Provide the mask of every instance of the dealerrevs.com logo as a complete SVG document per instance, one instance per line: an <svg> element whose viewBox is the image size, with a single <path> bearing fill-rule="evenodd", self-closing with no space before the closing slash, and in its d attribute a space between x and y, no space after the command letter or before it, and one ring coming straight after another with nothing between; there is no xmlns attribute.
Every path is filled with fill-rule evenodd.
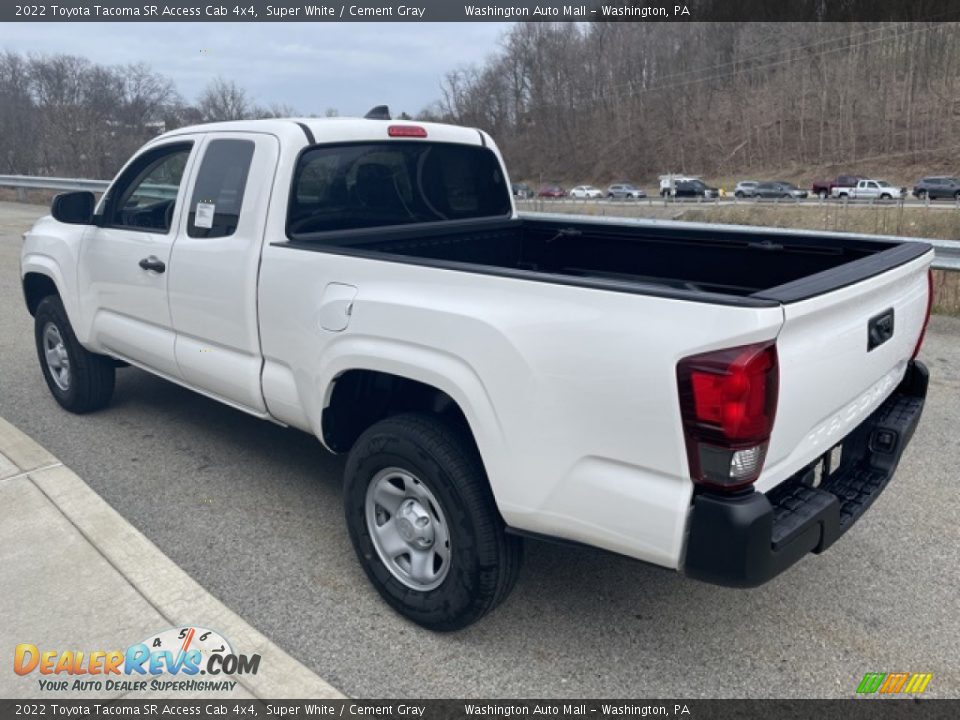
<svg viewBox="0 0 960 720"><path fill-rule="evenodd" d="M932 678L932 673L918 673L896 672L894 673L866 673L855 691L859 694L872 694L877 693L885 695L890 695L903 693L910 694L924 693Z"/></svg>
<svg viewBox="0 0 960 720"><path fill-rule="evenodd" d="M83 651L73 650L42 649L31 643L17 644L14 656L14 672L23 677L36 676L40 691L116 691L127 692L158 691L165 692L232 691L237 682L229 677L257 674L261 658L259 654L247 655L235 653L230 643L220 633L204 628L191 626L166 630L124 649Z"/></svg>

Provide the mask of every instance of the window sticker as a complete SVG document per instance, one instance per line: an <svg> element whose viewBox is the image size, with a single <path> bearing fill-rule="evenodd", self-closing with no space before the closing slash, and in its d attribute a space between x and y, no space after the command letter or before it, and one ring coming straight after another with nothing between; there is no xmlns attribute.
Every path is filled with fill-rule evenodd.
<svg viewBox="0 0 960 720"><path fill-rule="evenodd" d="M194 221L194 225L199 228L212 228L215 212L215 204L211 203L197 203Z"/></svg>

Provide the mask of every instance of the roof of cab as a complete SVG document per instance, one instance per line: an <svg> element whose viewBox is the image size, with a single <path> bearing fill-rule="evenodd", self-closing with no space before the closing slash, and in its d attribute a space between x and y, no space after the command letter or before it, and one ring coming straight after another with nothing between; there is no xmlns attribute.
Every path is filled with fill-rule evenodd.
<svg viewBox="0 0 960 720"><path fill-rule="evenodd" d="M256 132L272 134L284 141L295 143L299 146L306 144L390 139L387 129L392 125L414 125L426 129L427 140L484 146L489 141L487 136L477 129L445 124L396 119L388 120L342 117L329 118L276 118L220 122L195 125L176 129L159 136L163 138L192 133L229 132ZM310 142L311 135L315 142Z"/></svg>

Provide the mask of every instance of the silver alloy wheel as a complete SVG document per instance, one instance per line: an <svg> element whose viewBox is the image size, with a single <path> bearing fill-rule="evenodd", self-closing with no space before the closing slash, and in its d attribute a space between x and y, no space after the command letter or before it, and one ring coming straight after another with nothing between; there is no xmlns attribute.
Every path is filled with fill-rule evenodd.
<svg viewBox="0 0 960 720"><path fill-rule="evenodd" d="M47 366L51 376L59 389L66 392L70 385L70 362L68 353L59 328L52 322L47 322L43 328L42 339L43 350Z"/></svg>
<svg viewBox="0 0 960 720"><path fill-rule="evenodd" d="M392 575L406 586L418 591L428 591L440 586L449 571L451 552L449 530L441 506L429 488L410 472L396 467L390 467L377 472L368 486L365 502L365 514L368 531L378 555Z"/></svg>

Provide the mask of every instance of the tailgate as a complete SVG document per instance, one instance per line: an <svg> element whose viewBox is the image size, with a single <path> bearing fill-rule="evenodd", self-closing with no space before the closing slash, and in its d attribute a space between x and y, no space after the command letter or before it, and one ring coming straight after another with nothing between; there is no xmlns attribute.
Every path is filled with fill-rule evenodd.
<svg viewBox="0 0 960 720"><path fill-rule="evenodd" d="M784 323L777 340L780 377L779 402L763 472L755 487L763 493L769 490L830 450L873 412L891 394L903 376L925 322L928 292L928 267L933 257L931 252L909 262L843 288L816 297L783 305ZM880 325L874 341L885 337L884 318L893 313L893 334L869 350L869 325Z"/></svg>

